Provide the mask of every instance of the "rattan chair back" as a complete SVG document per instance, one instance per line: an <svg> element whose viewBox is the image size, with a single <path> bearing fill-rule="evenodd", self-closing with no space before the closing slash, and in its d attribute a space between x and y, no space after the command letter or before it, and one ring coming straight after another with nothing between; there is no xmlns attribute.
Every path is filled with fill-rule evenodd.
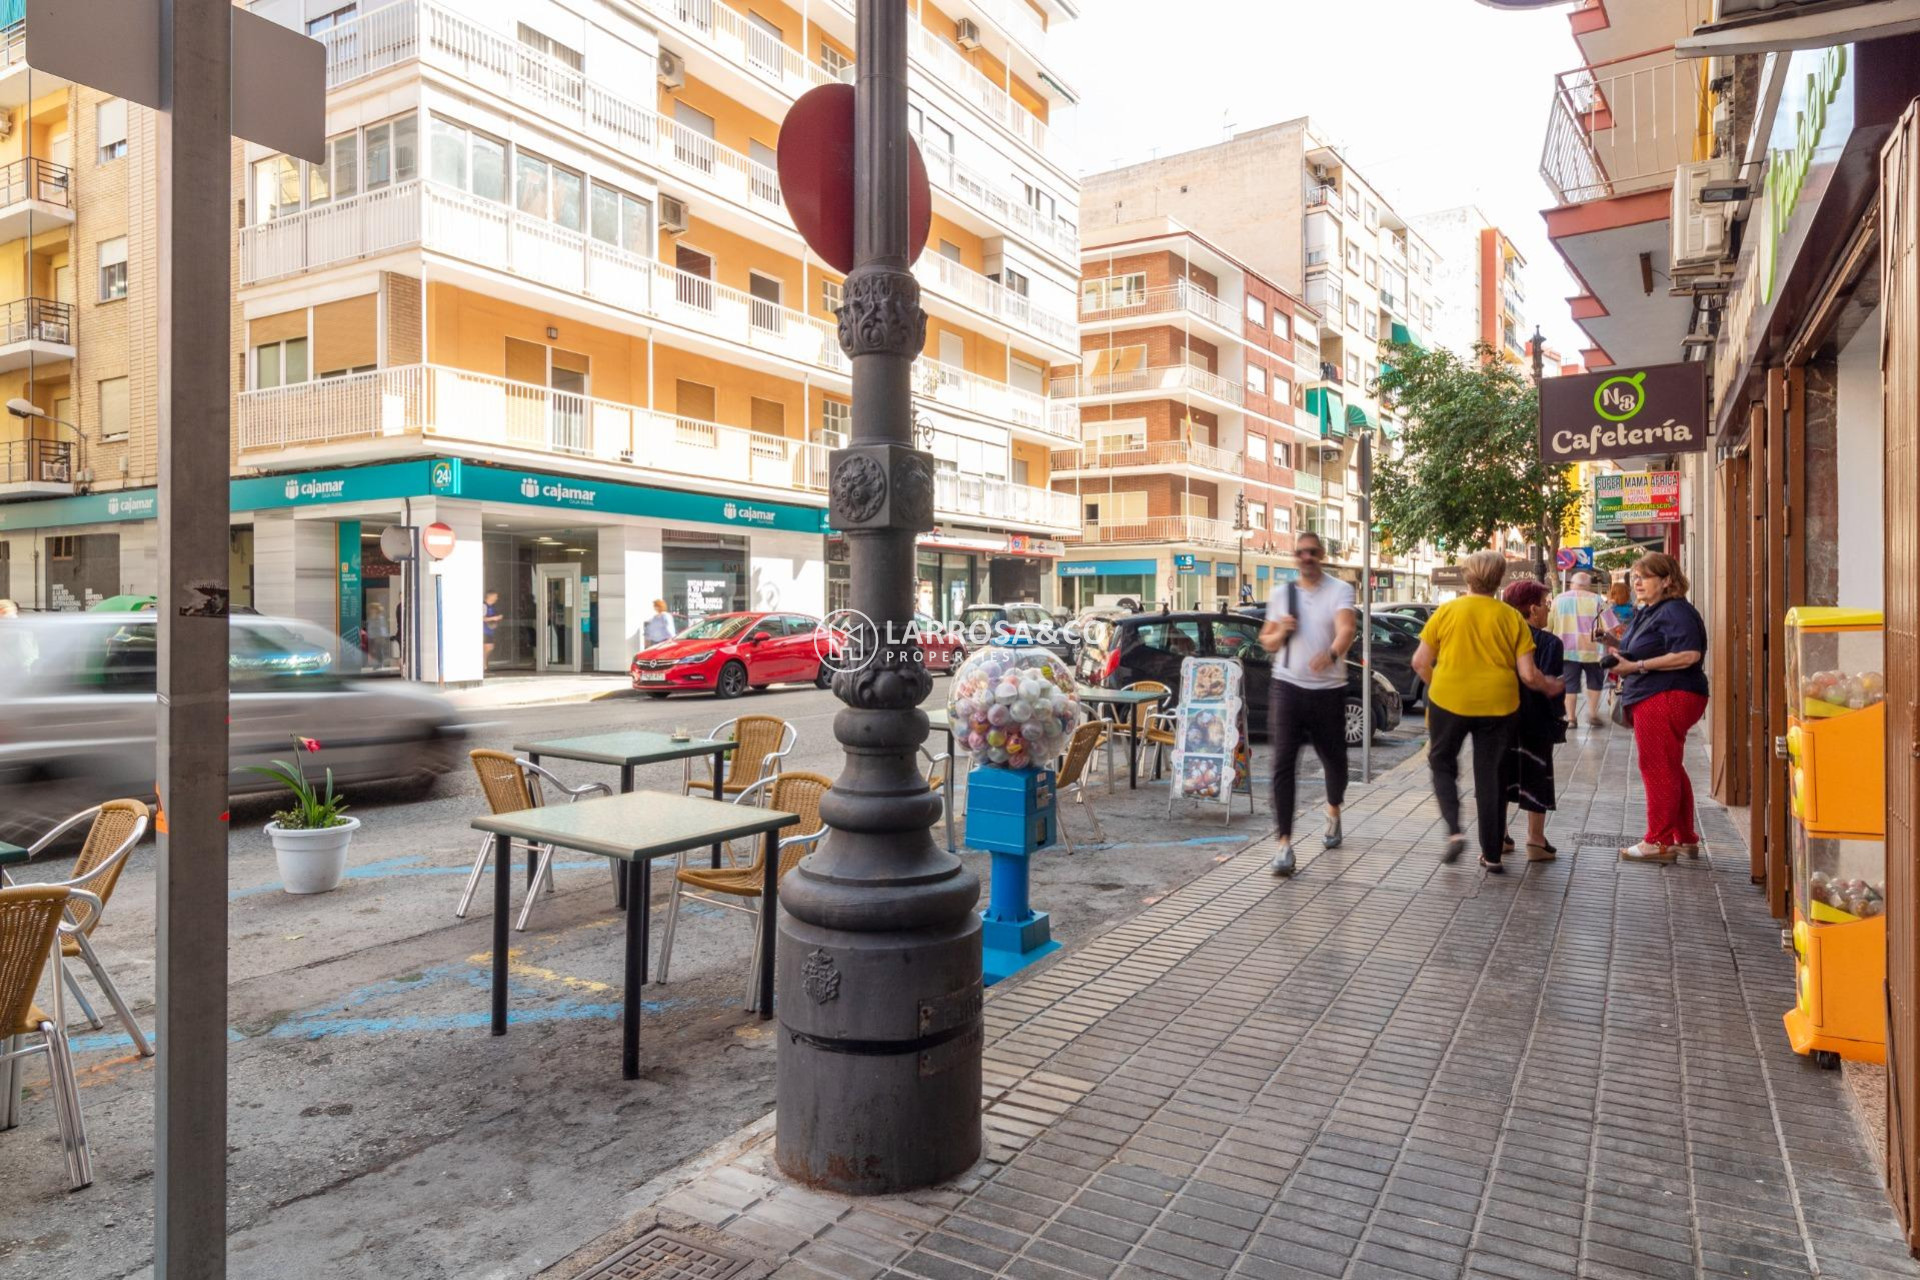
<svg viewBox="0 0 1920 1280"><path fill-rule="evenodd" d="M788 726L786 722L778 717L759 715L738 717L733 729L733 740L739 744L731 754L728 766L728 777L744 785L761 779L769 757L782 750Z"/></svg>
<svg viewBox="0 0 1920 1280"><path fill-rule="evenodd" d="M149 816L149 807L139 800L122 799L103 802L89 829L88 835L74 866L71 881L83 881L105 866L105 873L80 886L100 897L103 907L110 899L127 859L113 860L142 831ZM90 933L99 916L96 912L88 921L83 931Z"/></svg>
<svg viewBox="0 0 1920 1280"><path fill-rule="evenodd" d="M1148 727L1150 717L1159 711L1162 703L1144 702L1134 705L1131 709L1127 730L1138 735L1144 735ZM1140 680L1125 686L1125 690L1156 693L1164 697L1172 692L1171 688L1162 682L1150 680Z"/></svg>
<svg viewBox="0 0 1920 1280"><path fill-rule="evenodd" d="M799 820L780 829L779 838L785 839L818 831L822 825L820 814L821 799L831 787L831 779L817 773L796 771L781 774L770 789L771 793L769 804L771 808L796 814ZM797 843L782 850L779 877L784 878L811 850L811 846Z"/></svg>
<svg viewBox="0 0 1920 1280"><path fill-rule="evenodd" d="M64 886L35 885L0 890L0 1038L37 1032L34 999L71 891Z"/></svg>
<svg viewBox="0 0 1920 1280"><path fill-rule="evenodd" d="M518 758L510 753L491 749L475 749L469 753L491 811L495 815L517 812L540 805L538 791Z"/></svg>
<svg viewBox="0 0 1920 1280"><path fill-rule="evenodd" d="M1095 751L1102 743L1107 727L1103 721L1092 720L1078 726L1070 739L1057 774L1056 788L1065 789L1080 782Z"/></svg>

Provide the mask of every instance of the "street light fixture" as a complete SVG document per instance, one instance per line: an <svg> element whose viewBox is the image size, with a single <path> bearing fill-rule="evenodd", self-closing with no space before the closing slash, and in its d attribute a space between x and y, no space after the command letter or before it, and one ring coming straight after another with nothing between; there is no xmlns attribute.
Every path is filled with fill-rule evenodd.
<svg viewBox="0 0 1920 1280"><path fill-rule="evenodd" d="M1244 562L1246 535L1250 530L1248 519L1248 504L1244 489L1236 496L1234 528L1238 550L1236 583L1238 595L1245 595L1245 579Z"/></svg>

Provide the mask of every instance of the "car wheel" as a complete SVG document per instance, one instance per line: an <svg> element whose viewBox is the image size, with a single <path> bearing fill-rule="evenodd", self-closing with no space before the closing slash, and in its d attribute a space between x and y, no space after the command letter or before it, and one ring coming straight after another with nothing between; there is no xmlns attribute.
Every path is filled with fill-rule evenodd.
<svg viewBox="0 0 1920 1280"><path fill-rule="evenodd" d="M670 695L666 692L660 691L647 691L647 697L657 700L661 700L665 699Z"/></svg>
<svg viewBox="0 0 1920 1280"><path fill-rule="evenodd" d="M742 695L748 688L748 677L744 665L736 661L729 661L721 668L716 685L716 695L726 700Z"/></svg>
<svg viewBox="0 0 1920 1280"><path fill-rule="evenodd" d="M1344 735L1346 745L1350 748L1362 745L1365 728L1365 711L1359 700L1356 698L1345 701L1345 712Z"/></svg>
<svg viewBox="0 0 1920 1280"><path fill-rule="evenodd" d="M833 672L825 663L821 663L817 669L813 683L817 689L826 689L831 688Z"/></svg>

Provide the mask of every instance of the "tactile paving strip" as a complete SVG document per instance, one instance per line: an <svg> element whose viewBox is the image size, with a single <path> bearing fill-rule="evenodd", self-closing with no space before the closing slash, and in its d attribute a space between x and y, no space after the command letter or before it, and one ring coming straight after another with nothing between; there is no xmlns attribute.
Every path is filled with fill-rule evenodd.
<svg viewBox="0 0 1920 1280"><path fill-rule="evenodd" d="M750 1260L731 1256L656 1227L580 1276L577 1280L727 1280L740 1275L752 1265Z"/></svg>

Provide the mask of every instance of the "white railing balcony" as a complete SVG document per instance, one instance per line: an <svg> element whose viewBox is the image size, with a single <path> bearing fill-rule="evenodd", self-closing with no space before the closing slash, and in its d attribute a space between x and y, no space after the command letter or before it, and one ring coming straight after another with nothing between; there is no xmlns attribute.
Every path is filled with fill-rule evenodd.
<svg viewBox="0 0 1920 1280"><path fill-rule="evenodd" d="M1081 517L1079 500L1075 495L1023 485L995 478L968 474L943 468L936 471L935 500L936 514L992 519L1043 525L1066 532L1078 527Z"/></svg>
<svg viewBox="0 0 1920 1280"><path fill-rule="evenodd" d="M1057 347L1077 350L1077 327L1072 320L1035 307L1028 298L987 277L937 253L924 253L914 267L914 273L924 286L971 309Z"/></svg>
<svg viewBox="0 0 1920 1280"><path fill-rule="evenodd" d="M1049 217L1002 193L995 184L978 171L956 160L951 154L929 142L925 136L917 136L932 185L995 221L1012 227L1042 247L1053 251L1063 259L1077 264L1079 247L1078 232L1072 224L1056 217Z"/></svg>
<svg viewBox="0 0 1920 1280"><path fill-rule="evenodd" d="M1079 406L1071 401L1048 400L1048 429L1051 434L1070 440L1080 440L1082 422Z"/></svg>
<svg viewBox="0 0 1920 1280"><path fill-rule="evenodd" d="M1190 543L1209 546L1232 547L1237 545L1238 535L1229 521L1193 516L1150 516L1132 520L1089 522L1082 527L1082 539L1087 543Z"/></svg>
<svg viewBox="0 0 1920 1280"><path fill-rule="evenodd" d="M1702 63L1675 61L1670 48L1580 68L1557 75L1539 171L1563 206L1669 186L1676 166L1704 156Z"/></svg>
<svg viewBox="0 0 1920 1280"><path fill-rule="evenodd" d="M933 74L935 81L975 107L1035 153L1059 163L1046 125L966 59L959 48L917 20L909 24L909 55ZM835 0L842 8L851 11L849 0Z"/></svg>
<svg viewBox="0 0 1920 1280"><path fill-rule="evenodd" d="M963 409L1016 426L1078 440L1077 407L1070 423L1058 418L1057 411L1063 407L1036 393L988 379L923 355L913 363L911 374L912 391L922 402L934 406Z"/></svg>
<svg viewBox="0 0 1920 1280"><path fill-rule="evenodd" d="M1236 476L1244 475L1244 458L1242 454L1196 442L1172 440L1143 442L1139 447L1119 447L1110 443L1086 444L1079 449L1053 450L1050 464L1053 471L1101 471L1126 468L1151 468L1162 469L1188 467Z"/></svg>
<svg viewBox="0 0 1920 1280"><path fill-rule="evenodd" d="M1245 404L1242 386L1208 371L1190 366L1167 366L1137 370L1100 374L1081 373L1054 379L1051 385L1051 395L1082 398L1113 396L1147 396L1192 391L1238 406Z"/></svg>
<svg viewBox="0 0 1920 1280"><path fill-rule="evenodd" d="M1238 333L1239 315L1233 307L1195 284L1182 280L1170 285L1146 290L1127 296L1110 295L1105 306L1082 304L1082 323L1116 319L1136 319L1157 314L1184 313Z"/></svg>
<svg viewBox="0 0 1920 1280"><path fill-rule="evenodd" d="M1296 469L1294 473L1294 490L1301 494L1311 496L1319 496L1321 492L1321 483L1317 473L1302 469Z"/></svg>
<svg viewBox="0 0 1920 1280"><path fill-rule="evenodd" d="M775 36L753 25L741 11L718 0L638 0L639 5L668 23L674 29L734 65L745 70L792 98L815 86L835 82L836 77Z"/></svg>

